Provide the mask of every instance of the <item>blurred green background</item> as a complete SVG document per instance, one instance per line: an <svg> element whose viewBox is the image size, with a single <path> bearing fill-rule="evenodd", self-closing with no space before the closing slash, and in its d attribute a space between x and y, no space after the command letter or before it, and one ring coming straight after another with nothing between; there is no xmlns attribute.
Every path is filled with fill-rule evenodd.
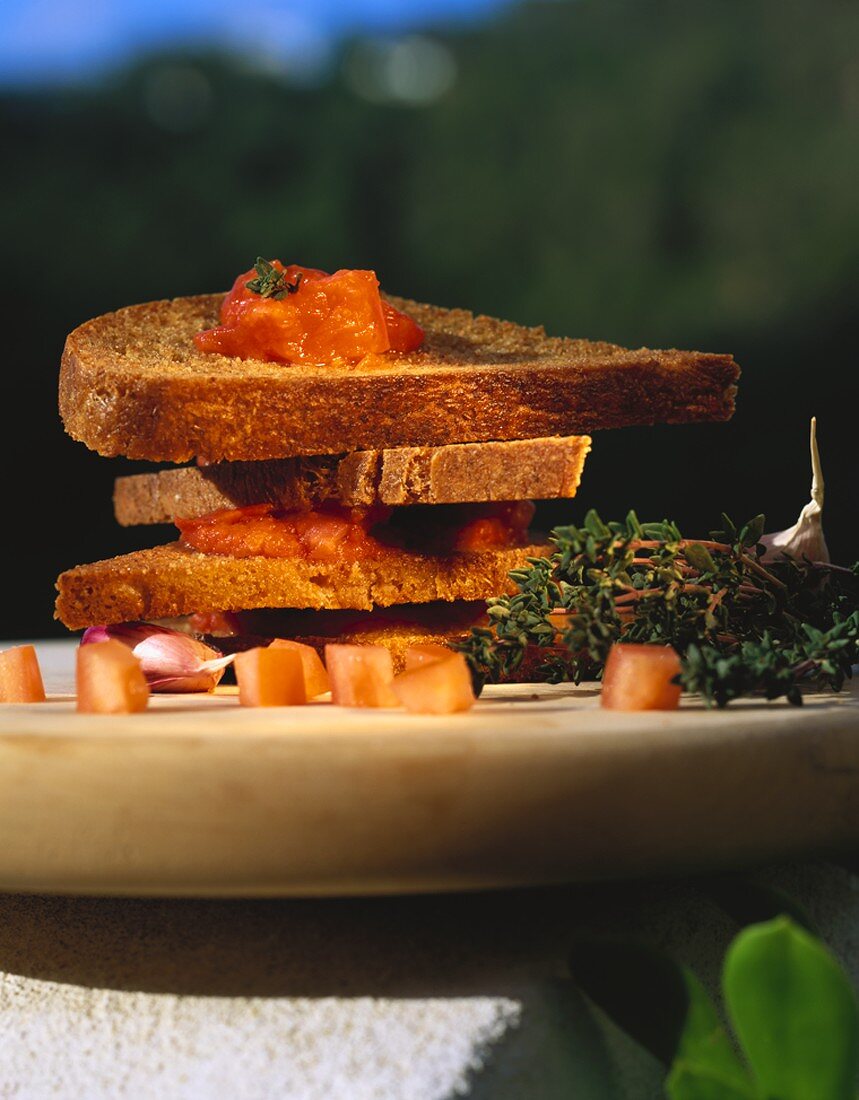
<svg viewBox="0 0 859 1100"><path fill-rule="evenodd" d="M859 6L842 0L575 0L505 5L455 25L431 18L403 33L357 32L337 41L322 67L283 70L222 48L164 47L81 81L0 88L0 228L4 362L8 593L0 633L7 638L65 633L52 619L54 577L65 567L172 538L167 529L121 530L112 519L113 478L144 465L100 458L64 435L56 410L57 371L65 333L87 318L132 302L225 288L258 254L322 268L373 267L389 292L540 325L553 334L734 353L743 370L736 417L731 423L598 433L577 500L541 506L543 522L577 520L593 505L608 519L634 507L644 519L671 517L698 535L717 525L723 509L738 521L765 510L770 530L790 526L809 494L808 421L816 413L827 491L826 533L836 561L859 557L856 480L856 274L859 269Z"/></svg>

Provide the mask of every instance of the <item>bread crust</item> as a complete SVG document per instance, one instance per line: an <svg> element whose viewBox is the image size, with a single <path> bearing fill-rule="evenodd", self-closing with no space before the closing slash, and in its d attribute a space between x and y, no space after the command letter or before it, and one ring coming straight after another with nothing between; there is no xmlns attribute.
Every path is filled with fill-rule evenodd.
<svg viewBox="0 0 859 1100"><path fill-rule="evenodd" d="M201 553L174 543L76 567L63 573L58 579L55 617L72 630L105 623L172 618L204 611L239 610L268 607L369 610L377 606L445 600L481 600L511 590L509 571L522 565L527 557L549 553L551 548L543 544L479 553L456 553L442 557L393 550L382 559L359 562L319 562L259 557L241 558Z"/></svg>
<svg viewBox="0 0 859 1100"><path fill-rule="evenodd" d="M285 509L305 510L315 504L330 500L340 500L345 504L371 504L373 500L357 499L367 494L361 481L352 483L348 499L341 499L337 476L339 456L321 456L317 458L225 463L204 467L190 466L164 470L151 474L137 474L118 478L114 483L113 501L115 518L122 527L173 522L176 517L192 519L220 509L241 507L261 503L271 503Z"/></svg>
<svg viewBox="0 0 859 1100"><path fill-rule="evenodd" d="M218 510L268 502L284 509L306 509L329 501L348 507L381 504L395 506L515 500L571 498L576 494L591 441L587 435L526 440L357 452L343 456L323 456L244 463L221 463L204 467L191 466L123 477L115 481L113 498L115 517L121 526L171 523L176 517L190 519Z"/></svg>
<svg viewBox="0 0 859 1100"><path fill-rule="evenodd" d="M422 349L408 355L369 356L354 367L322 367L244 360L197 352L192 335L216 323L223 294L212 294L135 305L89 320L67 336L60 372L59 407L67 433L103 455L162 461L248 461L376 449L589 433L594 430L633 425L726 420L732 415L739 370L731 355L675 350L624 349L615 345L546 336L544 330L396 298L389 299L421 324L427 335Z"/></svg>

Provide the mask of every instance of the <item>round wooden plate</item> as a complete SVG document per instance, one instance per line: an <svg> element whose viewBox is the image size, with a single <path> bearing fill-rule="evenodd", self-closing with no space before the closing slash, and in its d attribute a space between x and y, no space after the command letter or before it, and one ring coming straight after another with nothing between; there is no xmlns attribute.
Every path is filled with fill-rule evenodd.
<svg viewBox="0 0 859 1100"><path fill-rule="evenodd" d="M467 889L696 871L846 848L859 842L859 693L809 696L803 708L754 700L713 712L692 703L673 713L622 714L600 711L596 685L513 685L488 690L472 712L443 718L416 717L397 710L348 710L323 703L291 708L240 708L233 688L207 696L155 696L144 714L118 717L77 715L70 692L74 642L51 642L38 647L52 698L44 705L0 705L0 890L141 895L276 896L342 895Z"/></svg>

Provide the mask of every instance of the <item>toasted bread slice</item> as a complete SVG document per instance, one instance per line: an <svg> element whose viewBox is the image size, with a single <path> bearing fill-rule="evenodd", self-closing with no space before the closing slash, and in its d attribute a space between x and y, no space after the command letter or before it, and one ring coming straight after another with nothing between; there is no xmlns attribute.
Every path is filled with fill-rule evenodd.
<svg viewBox="0 0 859 1100"><path fill-rule="evenodd" d="M656 423L725 420L732 415L738 368L730 355L685 351L627 350L611 344L547 337L542 328L529 328L460 310L389 299L423 326L427 337L421 349L411 354L369 356L353 367L289 365L200 353L192 342L194 334L217 323L221 293L148 303L102 315L78 327L67 337L60 374L59 405L67 432L103 455L162 461L254 461L303 455L332 454L386 447L417 446L588 433L597 429Z"/></svg>
<svg viewBox="0 0 859 1100"><path fill-rule="evenodd" d="M116 479L113 498L116 518L122 526L167 523L177 517L191 519L219 509L269 502L285 509L305 509L331 500L345 506L433 504L574 497L591 444L587 435L529 440L357 452L343 456L321 456L242 463L221 463L205 467L185 467Z"/></svg>
<svg viewBox="0 0 859 1100"><path fill-rule="evenodd" d="M318 562L262 557L237 558L194 551L173 543L70 569L58 577L55 616L72 630L103 623L170 618L197 612L277 607L369 609L393 604L485 599L510 589L509 571L523 564L526 557L551 552L546 544L474 553L455 553L442 557L392 550L379 560Z"/></svg>

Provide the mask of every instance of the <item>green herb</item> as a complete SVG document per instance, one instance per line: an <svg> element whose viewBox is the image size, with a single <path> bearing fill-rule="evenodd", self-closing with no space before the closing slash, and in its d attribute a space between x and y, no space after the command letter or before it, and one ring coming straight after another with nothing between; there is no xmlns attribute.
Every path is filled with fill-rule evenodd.
<svg viewBox="0 0 859 1100"><path fill-rule="evenodd" d="M856 1097L856 1074L859 1063L859 1022L853 989L835 958L819 941L784 916L770 922L745 928L733 941L726 956L722 985L729 1018L749 1067L748 1075L755 1097L778 1097L782 1100L802 1100L813 1095L825 1100ZM674 1091L671 1096L690 1095Z"/></svg>
<svg viewBox="0 0 859 1100"><path fill-rule="evenodd" d="M859 1064L859 1016L852 986L834 956L816 936L783 914L746 927L732 940L725 957L721 980L725 1013L733 1031L733 1038L696 975L667 955L645 944L600 938L575 944L570 965L576 983L601 1010L667 1067L666 1095L673 1100L854 1100L856 1075Z"/></svg>
<svg viewBox="0 0 859 1100"><path fill-rule="evenodd" d="M757 693L801 704L800 682L807 681L839 691L859 656L859 563L851 569L787 558L765 565L760 562L764 518L761 514L739 528L723 515L722 529L703 540L685 538L673 522L642 523L632 511L623 522L604 523L595 511L589 511L582 526L557 526L549 537L555 548L548 558L529 558L527 566L510 573L517 592L488 601L489 627L476 627L461 645L477 682L504 680L526 665L530 677L551 682L600 678L611 646L617 641L672 645L682 657L682 688L699 693L707 703L722 706L739 696Z"/></svg>
<svg viewBox="0 0 859 1100"><path fill-rule="evenodd" d="M287 280L285 272L278 271L271 263L262 257L257 257L254 267L257 276L245 284L247 288L263 297L279 300L298 291L302 278L302 272L297 275L295 281L291 283Z"/></svg>
<svg viewBox="0 0 859 1100"><path fill-rule="evenodd" d="M666 1091L671 1100L703 1100L707 1097L718 1097L723 1100L751 1100L759 1095L736 1054L715 1008L700 982L689 970L683 969L682 974L687 996L687 1016L680 1036L672 1069L666 1083Z"/></svg>

